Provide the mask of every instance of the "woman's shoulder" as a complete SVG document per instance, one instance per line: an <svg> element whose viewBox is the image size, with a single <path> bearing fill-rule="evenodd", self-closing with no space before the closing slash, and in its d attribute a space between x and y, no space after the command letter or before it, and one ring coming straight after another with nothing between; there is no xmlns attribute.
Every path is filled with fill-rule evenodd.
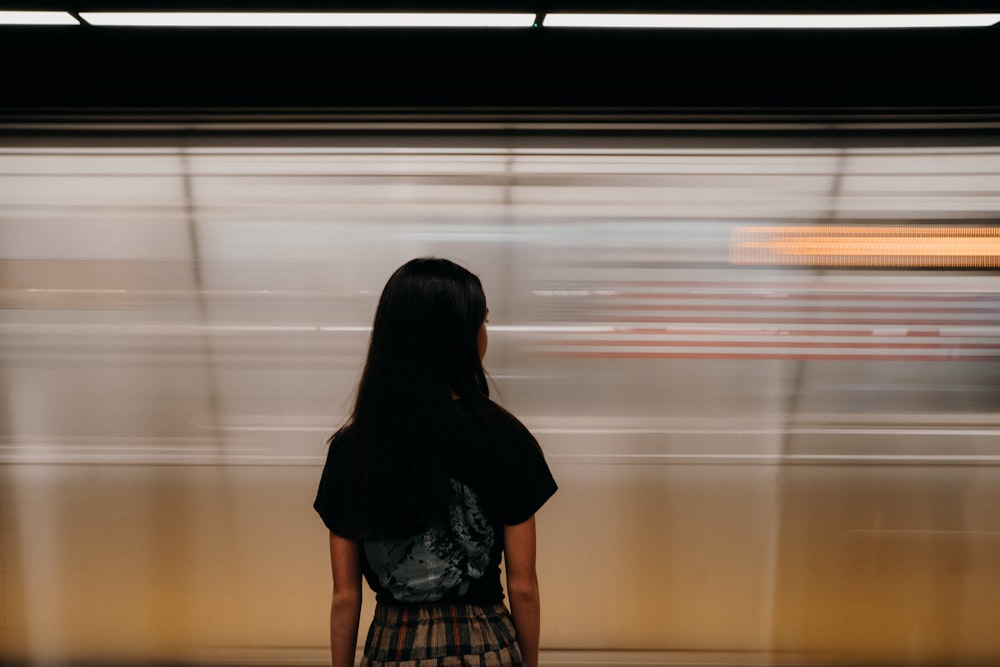
<svg viewBox="0 0 1000 667"><path fill-rule="evenodd" d="M477 401L470 401L466 399L454 400L455 412L464 422L477 425L485 430L493 432L523 432L530 435L522 423L510 412L491 399L485 398Z"/></svg>
<svg viewBox="0 0 1000 667"><path fill-rule="evenodd" d="M353 428L353 424L349 423L343 425L333 433L328 442L331 447L338 446L343 446L347 443L351 442L353 438L355 429Z"/></svg>
<svg viewBox="0 0 1000 667"><path fill-rule="evenodd" d="M357 451L357 447L358 439L356 435L356 431L351 424L347 424L338 429L327 441L327 464L337 463L341 464L346 460L353 458Z"/></svg>
<svg viewBox="0 0 1000 667"><path fill-rule="evenodd" d="M539 443L523 422L505 408L491 400L483 406L477 419L470 416L469 419L475 421L475 427L479 429L486 449L493 452L495 456L499 456L500 463L506 467L516 467L523 464L527 458L545 460Z"/></svg>
<svg viewBox="0 0 1000 667"><path fill-rule="evenodd" d="M538 442L534 436L524 423L512 413L496 403L492 403L495 407L497 416L496 424L496 428L518 444L534 449L540 450Z"/></svg>
<svg viewBox="0 0 1000 667"><path fill-rule="evenodd" d="M555 493L557 487L540 444L523 422L504 408L498 406L498 413L494 425L497 436L493 439L499 444L499 464L492 474L499 477L503 498L500 511L502 522L507 525L515 525L528 519Z"/></svg>

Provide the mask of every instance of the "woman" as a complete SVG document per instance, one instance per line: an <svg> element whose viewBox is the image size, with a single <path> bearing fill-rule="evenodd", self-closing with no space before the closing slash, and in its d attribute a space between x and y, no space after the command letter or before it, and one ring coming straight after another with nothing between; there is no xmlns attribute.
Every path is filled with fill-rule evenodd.
<svg viewBox="0 0 1000 667"><path fill-rule="evenodd" d="M362 667L538 666L539 596L535 567L535 513L557 489L537 442L515 417L491 401L482 362L487 346L485 295L478 277L447 259L419 258L406 263L391 276L382 293L375 316L367 358L350 419L332 438L314 506L330 531L330 551L334 586L330 628L333 667L352 666L360 618L362 574L376 594L376 608L361 662ZM499 565L504 557L510 611L504 604Z"/></svg>

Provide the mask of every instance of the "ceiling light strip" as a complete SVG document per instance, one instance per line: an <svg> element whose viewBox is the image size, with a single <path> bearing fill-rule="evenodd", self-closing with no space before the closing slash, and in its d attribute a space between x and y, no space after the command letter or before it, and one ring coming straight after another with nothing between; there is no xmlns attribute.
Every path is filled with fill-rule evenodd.
<svg viewBox="0 0 1000 667"><path fill-rule="evenodd" d="M68 12L56 11L0 11L0 25L79 25L79 21Z"/></svg>
<svg viewBox="0 0 1000 667"><path fill-rule="evenodd" d="M296 12L80 12L81 18L95 26L166 27L224 27L365 28L501 28L532 27L535 20L534 13L456 13L434 12L406 13Z"/></svg>
<svg viewBox="0 0 1000 667"><path fill-rule="evenodd" d="M98 12L80 12L81 19L94 26L165 27L204 27L429 28L528 28L534 25L535 13L419 12ZM554 12L545 16L543 25L548 28L626 28L707 29L868 29L986 27L1000 23L1000 13L884 14L645 14L567 13ZM66 11L0 11L0 25L79 25L79 21Z"/></svg>
<svg viewBox="0 0 1000 667"><path fill-rule="evenodd" d="M1000 14L974 13L926 14L649 14L547 13L543 23L544 27L559 28L659 28L686 29L867 29L912 28L986 27L1000 22Z"/></svg>

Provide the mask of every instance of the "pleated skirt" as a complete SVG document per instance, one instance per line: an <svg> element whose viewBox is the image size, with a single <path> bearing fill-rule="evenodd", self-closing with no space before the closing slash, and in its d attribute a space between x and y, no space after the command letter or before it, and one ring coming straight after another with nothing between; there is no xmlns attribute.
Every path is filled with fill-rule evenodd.
<svg viewBox="0 0 1000 667"><path fill-rule="evenodd" d="M369 630L360 667L523 667L523 661L510 614L505 605L499 604L486 606L465 604L433 603L407 606L377 604L373 621Z"/></svg>

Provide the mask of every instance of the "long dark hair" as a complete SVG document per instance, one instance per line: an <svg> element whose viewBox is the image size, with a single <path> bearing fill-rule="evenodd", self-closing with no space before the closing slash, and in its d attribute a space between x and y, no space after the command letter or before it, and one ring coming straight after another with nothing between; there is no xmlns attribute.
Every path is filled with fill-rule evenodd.
<svg viewBox="0 0 1000 667"><path fill-rule="evenodd" d="M507 414L489 399L489 390L478 347L478 334L488 312L480 278L452 261L435 258L415 258L395 271L384 288L376 312L368 351L353 410L346 424L330 439L333 447L343 438L344 460L351 469L348 483L345 532L366 539L406 535L420 529L447 509L449 486L443 459L453 422L456 398L462 399L463 407L486 421L497 410Z"/></svg>

